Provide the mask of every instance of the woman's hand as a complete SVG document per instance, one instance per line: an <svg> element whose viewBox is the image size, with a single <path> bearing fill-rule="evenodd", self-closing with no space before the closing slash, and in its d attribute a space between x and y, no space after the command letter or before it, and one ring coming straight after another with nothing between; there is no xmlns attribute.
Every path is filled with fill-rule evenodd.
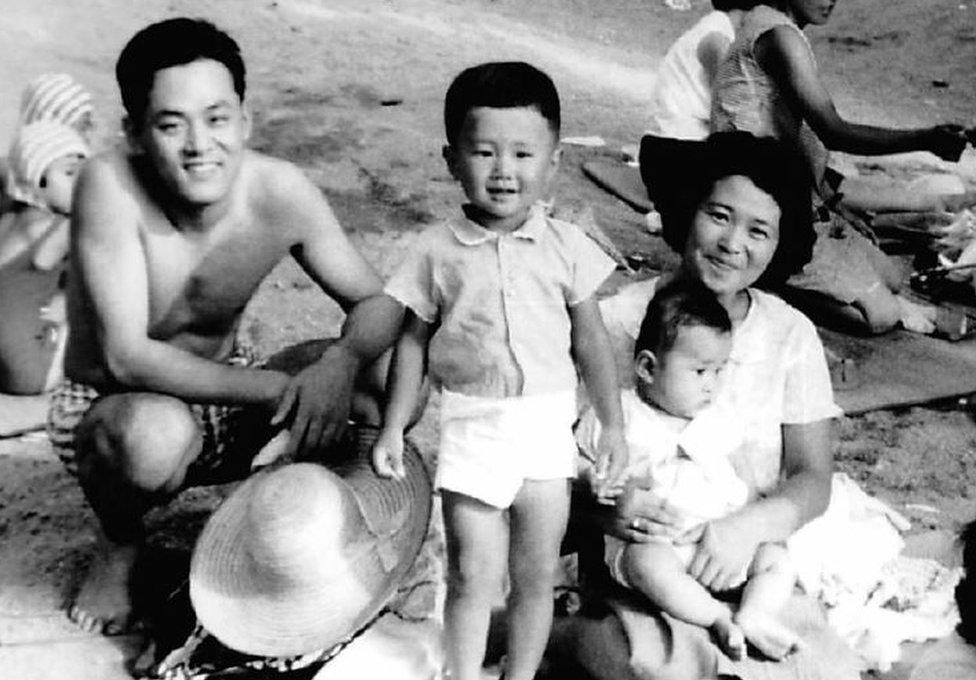
<svg viewBox="0 0 976 680"><path fill-rule="evenodd" d="M677 539L676 543L693 543L697 541L697 550L687 571L701 584L712 591L722 591L727 590L739 584L742 575L752 561L760 541L754 526L748 519L740 515L730 515L725 517L708 522L693 529Z"/></svg>
<svg viewBox="0 0 976 680"><path fill-rule="evenodd" d="M608 518L603 527L604 532L629 542L641 543L664 538L670 539L678 533L679 514L664 500L648 489L641 488L629 483L624 492L618 497L613 515Z"/></svg>

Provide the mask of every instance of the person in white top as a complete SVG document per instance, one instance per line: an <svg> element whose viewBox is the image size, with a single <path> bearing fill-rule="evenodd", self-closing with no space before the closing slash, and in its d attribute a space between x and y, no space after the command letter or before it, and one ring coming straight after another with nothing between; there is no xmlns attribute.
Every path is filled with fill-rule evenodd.
<svg viewBox="0 0 976 680"><path fill-rule="evenodd" d="M756 4L756 0L712 0L714 10L701 18L669 47L657 70L650 111L650 120L645 134L676 139L703 140L709 135L712 82L735 37L736 29L744 13Z"/></svg>
<svg viewBox="0 0 976 680"><path fill-rule="evenodd" d="M673 534L646 543L631 543L614 536L606 537L605 561L614 580L641 593L668 614L692 624L709 628L722 651L734 660L744 657L746 640L774 658L800 646L799 638L785 627L777 632L776 644L769 644L768 625L790 596L796 579L783 542L760 542L748 566L731 585L746 583L737 613L688 572L696 556L696 544L707 523L743 509L751 494L748 484L735 473L735 456L743 442L743 430L727 407L715 401L720 375L732 351L732 326L728 313L712 292L697 282L677 279L658 289L648 305L635 345L633 368L636 389L623 393L625 433L629 449L628 482L617 502L620 513L629 514L650 498L664 499L678 515ZM600 424L591 412L585 413L577 432L583 455L594 459ZM753 625L760 618L763 626Z"/></svg>

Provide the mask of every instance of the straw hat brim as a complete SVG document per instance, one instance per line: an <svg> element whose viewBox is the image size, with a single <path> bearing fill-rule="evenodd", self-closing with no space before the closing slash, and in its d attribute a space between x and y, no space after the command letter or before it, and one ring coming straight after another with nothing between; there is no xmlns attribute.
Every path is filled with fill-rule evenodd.
<svg viewBox="0 0 976 680"><path fill-rule="evenodd" d="M415 560L426 534L431 510L431 481L416 449L408 441L404 456L406 475L404 480L382 479L374 474L369 459L375 431L365 430L356 435L353 456L330 469L316 463L298 463L253 475L231 494L208 521L194 549L190 575L190 598L201 624L227 647L245 653L266 656L300 655L334 646L367 625L390 599ZM286 484L297 483L329 499L336 512L298 513L294 521L311 530L316 540L299 541L293 556L287 544L271 559L253 549L255 521L251 506L255 496L287 478ZM279 573L290 570L298 575L296 580L279 578Z"/></svg>

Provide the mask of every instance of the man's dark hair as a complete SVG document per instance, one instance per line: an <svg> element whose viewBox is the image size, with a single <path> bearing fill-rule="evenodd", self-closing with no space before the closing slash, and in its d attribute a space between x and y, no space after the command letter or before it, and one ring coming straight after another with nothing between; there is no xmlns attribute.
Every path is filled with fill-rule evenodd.
<svg viewBox="0 0 976 680"><path fill-rule="evenodd" d="M224 65L231 73L236 94L243 101L245 93L245 68L238 44L227 34L206 20L181 17L166 20L147 26L134 35L123 49L116 64L116 76L124 106L130 120L137 128L142 126L150 92L157 72L170 67L187 64L200 59L211 59Z"/></svg>
<svg viewBox="0 0 976 680"><path fill-rule="evenodd" d="M957 631L964 640L971 645L976 645L976 520L967 524L962 531L959 538L962 545L962 558L964 575L955 588L955 598L960 618Z"/></svg>
<svg viewBox="0 0 976 680"><path fill-rule="evenodd" d="M634 349L635 358L642 350L649 350L659 356L675 346L680 328L699 326L713 329L720 333L730 333L733 327L727 311L712 292L699 282L679 278L657 289L647 306Z"/></svg>
<svg viewBox="0 0 976 680"><path fill-rule="evenodd" d="M460 73L451 84L445 97L444 116L447 140L451 146L455 146L469 111L477 107L500 108L512 108L529 107L535 108L549 124L551 131L558 137L561 123L559 97L553 81L545 73L525 62L489 62L468 68Z"/></svg>

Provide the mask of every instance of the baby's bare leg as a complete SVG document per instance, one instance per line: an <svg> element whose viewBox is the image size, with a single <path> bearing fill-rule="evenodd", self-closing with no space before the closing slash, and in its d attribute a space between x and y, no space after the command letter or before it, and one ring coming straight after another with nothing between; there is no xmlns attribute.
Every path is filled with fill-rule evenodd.
<svg viewBox="0 0 976 680"><path fill-rule="evenodd" d="M552 624L554 588L560 548L568 520L570 492L569 480L525 480L510 510L509 572L511 580L511 590L508 605L508 626L506 678L510 680L530 680L535 677L548 641Z"/></svg>
<svg viewBox="0 0 976 680"><path fill-rule="evenodd" d="M777 544L761 544L750 568L749 578L744 589L740 607L734 618L744 633L747 641L767 657L778 660L799 648L802 643L797 635L779 622L776 617L791 595L795 586L796 576L785 547Z"/></svg>
<svg viewBox="0 0 976 680"><path fill-rule="evenodd" d="M729 607L712 596L709 591L691 576L671 545L663 542L626 545L621 566L631 586L639 591L664 611L681 620L710 629L715 636L720 648L733 659L741 658L745 651L743 633L733 621Z"/></svg>

